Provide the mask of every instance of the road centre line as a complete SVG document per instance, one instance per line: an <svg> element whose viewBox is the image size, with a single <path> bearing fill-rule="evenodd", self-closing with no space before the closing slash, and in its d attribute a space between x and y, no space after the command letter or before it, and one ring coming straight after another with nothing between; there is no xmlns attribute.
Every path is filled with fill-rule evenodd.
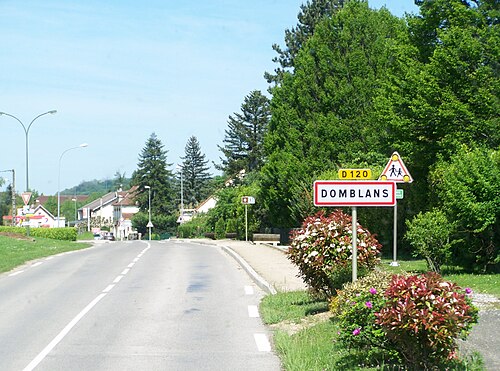
<svg viewBox="0 0 500 371"><path fill-rule="evenodd" d="M126 275L130 270L130 268L127 268L123 270L121 274L124 275Z"/></svg>
<svg viewBox="0 0 500 371"><path fill-rule="evenodd" d="M107 293L111 291L115 286L115 284L111 284L109 285L101 292L106 293Z"/></svg>
<svg viewBox="0 0 500 371"><path fill-rule="evenodd" d="M128 268L132 268L135 264L136 263L131 263L126 267Z"/></svg>
<svg viewBox="0 0 500 371"><path fill-rule="evenodd" d="M93 300L75 317L66 325L63 329L41 352L22 370L25 371L31 371L35 369L43 360L64 338L77 323L102 299L114 288L116 283L120 281L124 276L120 275L115 278L112 284L109 285ZM20 271L10 274L15 275L25 271ZM150 246L148 242L148 250Z"/></svg>
<svg viewBox="0 0 500 371"><path fill-rule="evenodd" d="M67 325L30 363L22 371L30 371L34 369L50 352L69 332L99 301L107 295L106 293L101 293L91 302Z"/></svg>

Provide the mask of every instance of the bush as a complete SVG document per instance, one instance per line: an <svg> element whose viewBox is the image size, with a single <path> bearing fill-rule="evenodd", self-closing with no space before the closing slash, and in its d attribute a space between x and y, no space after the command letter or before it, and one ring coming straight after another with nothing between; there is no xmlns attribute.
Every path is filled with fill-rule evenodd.
<svg viewBox="0 0 500 371"><path fill-rule="evenodd" d="M292 232L291 237L291 244L287 254L289 258L299 269L300 275L313 290L328 296L333 296L337 289L341 288L344 283L349 281L352 273L352 228L351 217L340 210L336 210L326 217L323 212L307 218L300 229ZM360 276L366 271L374 268L380 261L379 257L381 246L373 235L358 224L357 235L357 260Z"/></svg>
<svg viewBox="0 0 500 371"><path fill-rule="evenodd" d="M215 239L224 239L225 237L225 222L223 218L219 218L216 223L215 226Z"/></svg>
<svg viewBox="0 0 500 371"><path fill-rule="evenodd" d="M437 273L441 273L441 266L449 261L451 250L451 245L448 241L454 227L448 221L445 214L441 211L437 210L433 210L424 214L420 213L410 222L406 221L407 229L405 237L413 248L415 257L421 256L426 260L428 269Z"/></svg>
<svg viewBox="0 0 500 371"><path fill-rule="evenodd" d="M177 229L178 237L183 238L200 238L204 236L204 233L209 231L209 227L207 225L207 219L205 214L200 214L202 215L197 215L190 220L184 223L180 224Z"/></svg>
<svg viewBox="0 0 500 371"><path fill-rule="evenodd" d="M460 338L465 339L473 324L477 322L477 310L460 287L455 284L441 280L441 276L432 272L421 275L405 277L401 276L393 276L389 286L384 295L386 300L385 304L379 312L375 314L375 324L383 328L392 346L412 369L431 369L439 365L444 365L457 358L456 352L457 348L456 339Z"/></svg>
<svg viewBox="0 0 500 371"><path fill-rule="evenodd" d="M59 240L72 241L76 241L77 237L77 230L74 228L30 228L29 230L30 236L35 237L45 238ZM22 227L14 227L0 226L0 232L8 232L22 234L26 234L26 228Z"/></svg>

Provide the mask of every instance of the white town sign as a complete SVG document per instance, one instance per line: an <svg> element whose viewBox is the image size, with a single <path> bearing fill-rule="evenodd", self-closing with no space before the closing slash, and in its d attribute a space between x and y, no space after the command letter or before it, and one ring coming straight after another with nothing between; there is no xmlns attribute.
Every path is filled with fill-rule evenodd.
<svg viewBox="0 0 500 371"><path fill-rule="evenodd" d="M396 183L393 181L329 181L319 180L314 182L314 206L370 206L374 207L379 206L394 206L396 203Z"/></svg>

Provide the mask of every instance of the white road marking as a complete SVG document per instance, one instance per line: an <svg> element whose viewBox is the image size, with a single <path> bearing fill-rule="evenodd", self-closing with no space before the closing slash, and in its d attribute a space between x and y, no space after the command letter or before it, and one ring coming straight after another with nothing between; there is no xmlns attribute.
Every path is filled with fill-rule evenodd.
<svg viewBox="0 0 500 371"><path fill-rule="evenodd" d="M140 258L136 258L132 261L135 262L136 262L140 260Z"/></svg>
<svg viewBox="0 0 500 371"><path fill-rule="evenodd" d="M132 268L135 264L136 263L131 263L126 267L128 268Z"/></svg>
<svg viewBox="0 0 500 371"><path fill-rule="evenodd" d="M78 314L45 348L22 370L25 371L29 371L33 370L68 333L101 299L108 294L101 293Z"/></svg>
<svg viewBox="0 0 500 371"><path fill-rule="evenodd" d="M111 284L109 285L101 292L106 293L112 290L115 286L115 284Z"/></svg>
<svg viewBox="0 0 500 371"><path fill-rule="evenodd" d="M260 315L259 314L258 307L254 305L249 305L248 307L248 311L249 317L254 318L259 318Z"/></svg>
<svg viewBox="0 0 500 371"><path fill-rule="evenodd" d="M271 350L271 345L269 341L267 336L264 334L258 333L260 334L254 334L254 338L257 345L258 350L262 352L270 352Z"/></svg>
<svg viewBox="0 0 500 371"><path fill-rule="evenodd" d="M44 263L42 262L36 262L38 263L34 263L31 267L35 267L40 265Z"/></svg>
<svg viewBox="0 0 500 371"><path fill-rule="evenodd" d="M120 276L117 276L113 282L114 283L118 283L123 277L123 275L118 275Z"/></svg>
<svg viewBox="0 0 500 371"><path fill-rule="evenodd" d="M121 274L124 275L126 275L130 270L130 268L127 268L123 270Z"/></svg>
<svg viewBox="0 0 500 371"><path fill-rule="evenodd" d="M254 290L252 286L246 286L244 287L245 291L245 294L248 295L252 295L254 294Z"/></svg>
<svg viewBox="0 0 500 371"><path fill-rule="evenodd" d="M24 272L24 270L22 270L9 274L9 277L14 276L15 276Z"/></svg>

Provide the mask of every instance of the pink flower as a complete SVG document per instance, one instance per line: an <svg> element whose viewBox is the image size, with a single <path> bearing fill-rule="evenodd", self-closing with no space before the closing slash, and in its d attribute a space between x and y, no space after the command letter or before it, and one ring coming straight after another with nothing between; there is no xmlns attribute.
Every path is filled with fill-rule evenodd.
<svg viewBox="0 0 500 371"><path fill-rule="evenodd" d="M467 295L472 294L473 290L472 289L467 287L466 289L465 287L465 292Z"/></svg>
<svg viewBox="0 0 500 371"><path fill-rule="evenodd" d="M361 328L356 328L353 332L352 334L355 336L360 334L361 330Z"/></svg>
<svg viewBox="0 0 500 371"><path fill-rule="evenodd" d="M370 309L374 308L373 307L372 303L370 301L366 301L368 302L365 302L366 307L368 307Z"/></svg>
<svg viewBox="0 0 500 371"><path fill-rule="evenodd" d="M371 292L369 293L373 295L377 294L377 290L374 288L370 288L369 292Z"/></svg>

